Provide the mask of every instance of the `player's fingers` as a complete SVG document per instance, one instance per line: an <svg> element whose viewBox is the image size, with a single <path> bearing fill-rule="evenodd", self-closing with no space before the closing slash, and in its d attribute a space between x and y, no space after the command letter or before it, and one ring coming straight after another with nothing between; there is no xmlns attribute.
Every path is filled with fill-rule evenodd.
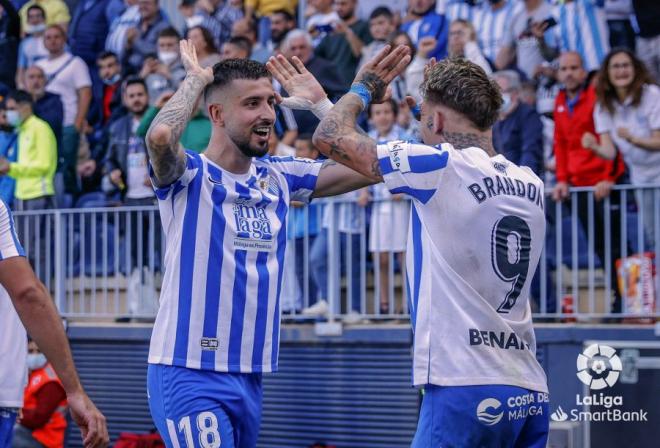
<svg viewBox="0 0 660 448"><path fill-rule="evenodd" d="M388 70L392 67L396 66L398 60L399 60L410 50L405 46L401 45L398 46L380 61L376 67L380 70Z"/></svg>
<svg viewBox="0 0 660 448"><path fill-rule="evenodd" d="M295 76L297 73L296 69L293 66L283 55L279 54L278 56L277 54L277 61L278 61L289 76Z"/></svg>
<svg viewBox="0 0 660 448"><path fill-rule="evenodd" d="M410 55L406 55L386 74L384 78L385 82L389 83L390 82L406 69L411 60Z"/></svg>
<svg viewBox="0 0 660 448"><path fill-rule="evenodd" d="M284 69L279 61L275 57L271 57L267 65L268 70L275 76L278 81L283 82L289 79L289 77L287 73Z"/></svg>
<svg viewBox="0 0 660 448"><path fill-rule="evenodd" d="M274 92L274 93L276 104L281 104L283 100L282 96L277 92Z"/></svg>
<svg viewBox="0 0 660 448"><path fill-rule="evenodd" d="M294 65L298 72L302 74L307 73L307 70L303 63L297 56L293 56L292 60Z"/></svg>
<svg viewBox="0 0 660 448"><path fill-rule="evenodd" d="M364 65L366 67L377 67L381 62L390 53L391 47L390 45L386 45L378 52L377 52L375 56Z"/></svg>

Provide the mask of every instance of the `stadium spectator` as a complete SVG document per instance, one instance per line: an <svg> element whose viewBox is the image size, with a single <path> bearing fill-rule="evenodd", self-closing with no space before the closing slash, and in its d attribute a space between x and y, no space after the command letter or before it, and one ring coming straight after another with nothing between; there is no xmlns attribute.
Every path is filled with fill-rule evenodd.
<svg viewBox="0 0 660 448"><path fill-rule="evenodd" d="M252 21L253 16L257 18L257 25L255 31L259 37L259 42L261 46L265 47L271 38L270 34L271 30L270 15L277 11L285 11L290 14L294 14L297 0L244 0L244 11L245 17Z"/></svg>
<svg viewBox="0 0 660 448"><path fill-rule="evenodd" d="M58 155L62 139L62 118L64 115L64 106L59 95L46 91L46 76L44 70L40 67L35 65L26 70L25 77L26 91L32 96L33 104L33 109L36 116L47 122L55 135L58 147Z"/></svg>
<svg viewBox="0 0 660 448"><path fill-rule="evenodd" d="M660 3L655 0L632 0L635 15L639 29L639 34L636 47L638 57L643 61L656 82L660 82L660 28L657 23L660 23Z"/></svg>
<svg viewBox="0 0 660 448"><path fill-rule="evenodd" d="M249 59L251 52L251 44L249 40L244 37L237 36L231 38L223 44L221 54L221 59Z"/></svg>
<svg viewBox="0 0 660 448"><path fill-rule="evenodd" d="M490 0L482 3L477 16L473 19L473 23L477 32L477 36L480 47L484 55L489 62L494 65L498 54L506 44L506 35L514 17L522 10L522 4L514 0Z"/></svg>
<svg viewBox="0 0 660 448"><path fill-rule="evenodd" d="M89 124L98 128L104 126L113 121L123 114L126 110L122 107L121 94L121 67L119 59L117 55L111 52L103 51L98 55L96 64L98 68L98 75L102 82L101 88L96 88L93 93L94 100L91 106L88 115Z"/></svg>
<svg viewBox="0 0 660 448"><path fill-rule="evenodd" d="M635 31L631 23L630 19L633 14L633 9L632 0L605 0L604 5L607 24L609 35L609 40L610 48L624 47L634 52L635 48Z"/></svg>
<svg viewBox="0 0 660 448"><path fill-rule="evenodd" d="M391 36L396 30L393 13L387 7L378 7L374 9L369 17L369 31L373 39L371 43L363 46L361 53L361 57L359 67L371 58L387 44Z"/></svg>
<svg viewBox="0 0 660 448"><path fill-rule="evenodd" d="M355 9L357 0L334 0L334 7L339 19L333 22L332 31L323 37L323 38L315 49L315 55L326 59L336 66L341 76L341 81L348 86L354 75L360 60L362 47L372 41L369 31L368 23L355 17Z"/></svg>
<svg viewBox="0 0 660 448"><path fill-rule="evenodd" d="M595 88L586 84L587 74L580 56L577 52L567 52L560 55L559 62L558 78L564 87L557 97L554 112L555 127L554 142L554 149L556 161L556 177L557 181L552 194L555 201L562 201L569 198L569 186L589 186L594 188L593 217L589 215L589 198L587 194L578 193L575 198L578 202L577 213L583 229L589 229L590 219L593 219L595 250L601 261L606 260L605 245L598 243L606 239L605 230L606 213L609 214L610 232L608 236L610 243L610 283L615 293L613 312L621 312L621 298L617 285L617 272L614 263L621 255L621 224L622 214L619 209L626 204L621 204L619 191L612 192L612 188L623 172L623 164L618 156L613 160L604 160L582 145L585 134L595 134L595 126L593 116L596 100ZM609 209L605 208L604 198L610 196Z"/></svg>
<svg viewBox="0 0 660 448"><path fill-rule="evenodd" d="M601 62L609 51L608 33L604 10L601 3L590 0L567 0L559 4L557 13L559 18L559 24L555 28L558 35L559 46L562 53L573 51L578 53L584 62L584 67L588 72L599 69Z"/></svg>
<svg viewBox="0 0 660 448"><path fill-rule="evenodd" d="M115 53L120 61L124 60L125 52L125 43L127 35L129 29L137 27L141 18L139 7L136 0L124 0L124 8L120 15L113 20L110 24L108 35L105 42L105 50L111 52Z"/></svg>
<svg viewBox="0 0 660 448"><path fill-rule="evenodd" d="M448 55L451 57L462 57L480 66L489 76L492 72L490 64L483 55L478 45L476 38L476 32L473 25L469 22L463 19L457 19L452 22L449 29L448 48Z"/></svg>
<svg viewBox="0 0 660 448"><path fill-rule="evenodd" d="M102 85L101 81L97 75L96 58L105 48L105 42L108 35L110 23L106 11L110 0L80 0L73 14L68 30L70 52L74 55L80 57L88 66L94 84Z"/></svg>
<svg viewBox="0 0 660 448"><path fill-rule="evenodd" d="M378 267L379 314L388 314L390 310L389 292L394 290L394 278L389 274L394 272L394 268L390 268L390 258L396 260L404 273L404 253L406 249L410 209L409 202L400 194L392 195L383 182L361 191L363 195L371 193L369 199L374 201L371 212L369 239L369 251L373 254L374 260ZM370 104L367 109L369 118L369 136L377 142L400 140L409 140L410 138L396 123L398 112L397 102L391 99L381 104Z"/></svg>
<svg viewBox="0 0 660 448"><path fill-rule="evenodd" d="M439 60L447 56L447 48L449 28L449 21L444 15L438 14L435 10L435 0L410 0L409 5L409 19L402 24L401 30L407 32L416 48L419 50L421 40L426 37L432 37L435 41L435 46L433 50L427 53L429 58L433 57Z"/></svg>
<svg viewBox="0 0 660 448"><path fill-rule="evenodd" d="M38 5L42 7L45 12L46 22L46 26L59 25L66 31L71 18L67 4L61 0L30 0L22 5L19 11L22 29L26 29L28 22L27 10L33 5Z"/></svg>
<svg viewBox="0 0 660 448"><path fill-rule="evenodd" d="M449 21L452 22L459 19L475 24L479 11L475 5L478 2L471 0L448 0L444 1L438 1L436 5L436 11L440 14L444 14Z"/></svg>
<svg viewBox="0 0 660 448"><path fill-rule="evenodd" d="M57 145L54 133L47 123L34 115L32 97L28 92L18 90L11 93L6 100L7 118L8 123L17 129L18 137L18 147L17 162L10 163L4 158L0 159L0 175L8 175L16 180L15 197L15 210L41 210L55 207L53 178L57 165Z"/></svg>
<svg viewBox="0 0 660 448"><path fill-rule="evenodd" d="M185 76L185 70L181 62L179 51L179 43L180 37L177 31L173 27L168 27L161 30L158 36L157 43L157 53L155 58L153 55L148 55L145 59L139 76L144 80L147 86L149 98L153 101L166 91L175 91Z"/></svg>
<svg viewBox="0 0 660 448"><path fill-rule="evenodd" d="M420 92L419 88L423 78L424 67L428 63L429 59L428 55L435 47L436 43L435 38L429 36L422 38L418 44L418 48L415 48L409 35L403 31L396 31L390 41L390 46L394 48L400 45L404 45L408 47L412 58L412 62L408 66L404 72L396 78L391 84L393 98L399 102L400 112L406 112L410 112L404 100L406 95L410 95L416 100L421 100ZM404 125L400 123L409 132L408 125L414 126L414 121ZM407 113L408 118L412 117Z"/></svg>
<svg viewBox="0 0 660 448"><path fill-rule="evenodd" d="M211 32L207 29L201 26L195 26L188 29L187 34L187 38L191 40L196 49L200 64L203 68L212 67L222 59L215 45Z"/></svg>
<svg viewBox="0 0 660 448"><path fill-rule="evenodd" d="M312 14L308 16L305 22L306 29L312 37L312 41L313 47L316 47L326 35L333 31L335 23L340 19L336 11L333 7L333 0L311 0L308 4L308 8L311 8Z"/></svg>
<svg viewBox="0 0 660 448"><path fill-rule="evenodd" d="M231 35L233 37L243 37L250 43L250 54L249 58L258 62L265 63L271 55L272 51L268 49L265 45L258 41L255 27L253 22L246 18L235 21L233 25Z"/></svg>
<svg viewBox="0 0 660 448"><path fill-rule="evenodd" d="M221 48L223 43L227 41L230 37L233 24L244 16L242 8L235 6L231 0L198 0L195 4L195 10L194 15L186 20L186 28L190 28L194 26L201 26L208 29L214 37L216 48Z"/></svg>
<svg viewBox="0 0 660 448"><path fill-rule="evenodd" d="M633 185L646 185L657 184L660 179L660 89L653 81L643 63L629 49L618 49L612 51L605 59L599 74L596 88L597 102L594 114L595 128L598 137L588 132L583 137L582 142L585 147L591 149L605 159L612 160L620 153L629 170L630 180ZM654 247L654 222L660 222L660 217L655 216L654 190L637 190L638 208L643 211L644 226L647 239L647 247Z"/></svg>
<svg viewBox="0 0 660 448"><path fill-rule="evenodd" d="M194 152L201 153L207 148L211 133L211 124L209 119L204 112L202 100L197 111L190 119L181 135L180 142L183 147ZM154 118L171 97L174 92L166 92L156 99L155 104L147 109L136 132L137 135L144 138Z"/></svg>
<svg viewBox="0 0 660 448"><path fill-rule="evenodd" d="M126 32L125 44L124 44L126 63L121 63L129 73L137 73L142 69L145 59L149 56L157 53L158 48L157 43L161 31L170 27L168 21L159 8L159 0L138 0L140 19L136 26L128 29Z"/></svg>
<svg viewBox="0 0 660 448"><path fill-rule="evenodd" d="M28 346L27 364L29 373L27 385L24 392L23 407L21 411L21 415L14 428L14 439L12 443L12 448L64 448L65 433L67 426L66 414L67 404L66 394L63 385L52 366L34 341L29 341Z"/></svg>
<svg viewBox="0 0 660 448"><path fill-rule="evenodd" d="M269 49L273 51L279 47L288 32L296 27L296 23L294 15L285 10L277 10L270 14L270 42Z"/></svg>
<svg viewBox="0 0 660 448"><path fill-rule="evenodd" d="M78 190L76 175L77 156L80 134L86 126L86 117L92 97L90 76L86 64L78 57L71 54L65 49L66 35L65 31L58 25L52 25L47 28L44 37L44 42L49 54L48 58L39 60L36 65L43 69L47 79L46 87L48 91L59 95L64 107L64 112L62 122L62 139L58 154L58 173L61 173L63 186L57 185L58 203L65 207L67 199L63 195L75 195Z"/></svg>
<svg viewBox="0 0 660 448"><path fill-rule="evenodd" d="M520 101L521 85L520 78L517 72L510 70L495 72L494 77L502 92L503 101L498 120L493 127L493 146L497 152L504 155L506 159L519 166L527 166L542 179L544 162L543 145L543 125L534 107Z"/></svg>
<svg viewBox="0 0 660 448"><path fill-rule="evenodd" d="M48 57L48 52L44 45L43 37L46 27L45 13L42 7L35 4L30 7L27 12L28 18L28 26L24 31L26 36L21 40L18 51L18 65L16 75L16 84L18 88L25 88L24 75L27 68L33 65L38 60Z"/></svg>
<svg viewBox="0 0 660 448"><path fill-rule="evenodd" d="M5 94L15 86L18 53L21 26L19 17L11 1L7 0L0 0L0 84L0 93Z"/></svg>
<svg viewBox="0 0 660 448"><path fill-rule="evenodd" d="M17 154L17 135L14 131L14 127L8 124L6 116L6 107L3 100L0 104L0 158L5 158L9 163L16 162ZM10 208L12 208L14 198L15 180L8 176L0 176L0 199Z"/></svg>
<svg viewBox="0 0 660 448"><path fill-rule="evenodd" d="M556 30L548 26L552 23L545 20L555 21L553 14L553 9L547 0L525 0L523 9L514 15L511 23L506 24L504 35L501 48L495 59L495 66L500 70L514 66L523 72L528 79L533 79L537 70L537 67L546 61L550 62L558 56L557 46L555 35Z"/></svg>

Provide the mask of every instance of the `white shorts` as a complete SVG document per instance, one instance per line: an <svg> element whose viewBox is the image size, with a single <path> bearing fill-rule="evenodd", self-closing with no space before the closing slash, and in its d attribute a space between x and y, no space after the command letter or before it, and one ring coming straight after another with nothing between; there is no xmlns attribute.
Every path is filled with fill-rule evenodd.
<svg viewBox="0 0 660 448"><path fill-rule="evenodd" d="M400 200L398 201L386 201L374 203L372 210L370 231L369 246L370 252L404 252L407 244L408 226L410 215L410 208L408 200Z"/></svg>

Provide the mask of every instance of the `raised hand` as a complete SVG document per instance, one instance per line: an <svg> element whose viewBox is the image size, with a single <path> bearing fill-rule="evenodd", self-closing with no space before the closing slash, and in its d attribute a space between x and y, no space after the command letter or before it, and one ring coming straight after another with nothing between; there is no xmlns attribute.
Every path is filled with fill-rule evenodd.
<svg viewBox="0 0 660 448"><path fill-rule="evenodd" d="M280 54L276 57L271 57L266 65L267 69L289 94L289 98L283 99L283 105L296 109L309 109L315 104L325 99L327 96L321 85L316 79L306 68L300 59L295 56L292 58L293 64Z"/></svg>
<svg viewBox="0 0 660 448"><path fill-rule="evenodd" d="M371 95L371 103L377 103L382 102L386 97L386 92L388 84L397 76L404 71L411 59L409 53L409 48L403 45L397 46L393 51L389 45L387 45L362 67L356 76L353 82L361 84L368 89Z"/></svg>
<svg viewBox="0 0 660 448"><path fill-rule="evenodd" d="M214 80L213 70L211 67L203 68L200 66L194 45L191 40L180 40L180 54L182 63L188 76L193 75L200 77L206 84L210 84Z"/></svg>

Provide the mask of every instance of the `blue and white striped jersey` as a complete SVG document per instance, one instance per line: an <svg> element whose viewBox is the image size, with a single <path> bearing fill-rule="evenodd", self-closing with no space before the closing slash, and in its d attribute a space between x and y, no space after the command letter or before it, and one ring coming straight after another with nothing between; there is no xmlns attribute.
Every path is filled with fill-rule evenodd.
<svg viewBox="0 0 660 448"><path fill-rule="evenodd" d="M494 62L500 49L505 45L507 31L511 24L514 16L525 8L523 3L513 0L507 0L505 5L501 8L496 10L492 9L490 3L486 2L476 11L473 14L472 22L476 30L478 43L485 57L492 63Z"/></svg>
<svg viewBox="0 0 660 448"><path fill-rule="evenodd" d="M562 2L558 7L558 25L555 30L561 51L575 51L580 54L584 62L584 68L589 71L598 69L609 50L609 32L607 26L604 9L596 0L576 0L569 3Z"/></svg>
<svg viewBox="0 0 660 448"><path fill-rule="evenodd" d="M27 383L27 369L26 365L27 353L27 334L15 310L7 291L0 284L0 361L0 407L22 408L24 387ZM14 225L10 210L3 201L0 201L0 261L17 256L26 256L14 229Z"/></svg>
<svg viewBox="0 0 660 448"><path fill-rule="evenodd" d="M486 152L478 148L454 149L449 143L437 147L400 141L394 141L376 146L384 181L391 193L405 193L413 198L406 254L406 285L414 337L413 380L415 385L431 384L445 386L498 384L511 385L547 392L546 377L535 356L536 346L529 301L530 285L540 257L545 235L543 183L529 168L516 166L500 155L490 158Z"/></svg>
<svg viewBox="0 0 660 448"><path fill-rule="evenodd" d="M277 370L280 316L279 299L286 241L286 223L290 200L308 202L316 184L321 162L290 157L266 157L254 160L248 173L240 175L229 173L202 155L187 151L187 169L181 178L168 187L155 188L166 238L165 269L159 309L151 339L149 363L225 372L269 372Z"/></svg>

